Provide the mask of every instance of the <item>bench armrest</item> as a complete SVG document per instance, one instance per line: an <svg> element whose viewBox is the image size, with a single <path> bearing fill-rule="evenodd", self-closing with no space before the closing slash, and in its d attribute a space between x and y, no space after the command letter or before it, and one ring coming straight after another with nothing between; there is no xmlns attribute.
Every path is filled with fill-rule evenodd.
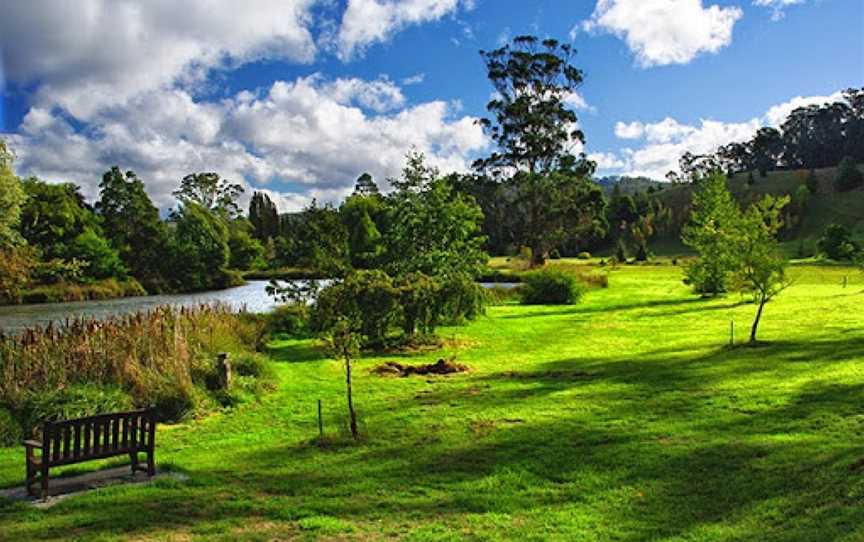
<svg viewBox="0 0 864 542"><path fill-rule="evenodd" d="M23 443L24 446L30 448L42 448L43 444L42 442L34 440L25 440Z"/></svg>

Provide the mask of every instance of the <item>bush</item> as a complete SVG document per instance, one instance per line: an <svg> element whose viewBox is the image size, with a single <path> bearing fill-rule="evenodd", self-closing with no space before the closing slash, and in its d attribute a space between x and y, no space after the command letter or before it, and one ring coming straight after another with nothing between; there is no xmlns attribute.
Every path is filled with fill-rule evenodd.
<svg viewBox="0 0 864 542"><path fill-rule="evenodd" d="M296 336L303 336L309 332L309 307L304 304L286 304L275 307L267 316L268 331L275 333L284 333Z"/></svg>
<svg viewBox="0 0 864 542"><path fill-rule="evenodd" d="M575 304L580 300L584 292L584 287L571 275L558 271L545 270L529 273L523 276L524 285L521 291L521 300L523 304Z"/></svg>
<svg viewBox="0 0 864 542"><path fill-rule="evenodd" d="M578 275L578 280L588 286L599 288L608 288L609 282L608 274L602 273L587 273Z"/></svg>
<svg viewBox="0 0 864 542"><path fill-rule="evenodd" d="M590 252L585 251L577 253L577 258L581 260L587 260L591 259L592 256Z"/></svg>
<svg viewBox="0 0 864 542"><path fill-rule="evenodd" d="M441 285L422 273L409 273L402 278L398 286L400 303L403 315L403 332L406 337L412 337L418 332L424 335L433 334L438 323L440 312L438 308L440 297Z"/></svg>
<svg viewBox="0 0 864 542"><path fill-rule="evenodd" d="M19 445L23 439L23 435L20 423L13 417L11 412L4 408L0 408L0 447L9 447Z"/></svg>
<svg viewBox="0 0 864 542"><path fill-rule="evenodd" d="M852 190L864 185L864 176L858 169L853 159L849 157L843 158L838 167L837 177L835 179L835 184L837 191L842 192Z"/></svg>
<svg viewBox="0 0 864 542"><path fill-rule="evenodd" d="M819 252L831 259L839 261L848 261L854 259L859 250L858 245L854 242L848 229L841 225L836 224L832 224L827 227L823 237L818 240L817 247Z"/></svg>
<svg viewBox="0 0 864 542"><path fill-rule="evenodd" d="M478 284L468 275L458 274L440 279L440 283L438 307L441 323L452 325L458 325L476 318L483 313L484 299L483 287Z"/></svg>
<svg viewBox="0 0 864 542"><path fill-rule="evenodd" d="M502 305L512 301L521 300L521 291L522 284L514 286L495 286L487 288L484 288L485 303L492 305Z"/></svg>
<svg viewBox="0 0 864 542"><path fill-rule="evenodd" d="M400 320L399 293L389 276L381 270L355 271L340 282L334 283L321 290L313 308L310 322L313 330L320 333L330 330L340 318L347 319L351 324L363 337L363 346L381 347L385 344L388 330Z"/></svg>

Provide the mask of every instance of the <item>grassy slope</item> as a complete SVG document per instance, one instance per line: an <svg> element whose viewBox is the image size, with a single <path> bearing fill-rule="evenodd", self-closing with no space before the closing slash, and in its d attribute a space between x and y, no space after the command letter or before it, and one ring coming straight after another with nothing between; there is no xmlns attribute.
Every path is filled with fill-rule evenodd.
<svg viewBox="0 0 864 542"><path fill-rule="evenodd" d="M344 407L341 365L323 358L310 340L276 342L273 353L282 387L263 402L186 426L166 427L159 432L157 459L191 476L190 482L161 481L149 487L108 488L66 501L45 512L17 504L0 504L0 539L15 540L75 538L91 540L120 538L151 539L398 538L413 540L492 539L626 540L863 540L864 532L864 424L864 275L839 267L794 267L797 283L767 308L762 335L769 347L725 349L730 318L742 339L754 309L735 297L704 302L688 294L675 267L622 267L612 272L610 289L591 291L582 305L571 307L491 307L485 317L467 327L444 330L449 340L444 352L417 355L413 363L453 354L473 369L469 374L446 377L379 378L367 371L387 356L358 361L354 394L370 439L363 445L321 450L307 443L316 432L314 399L323 398L331 432ZM0 486L21 483L23 451L0 449ZM844 273L850 276L849 288L839 286Z"/></svg>
<svg viewBox="0 0 864 542"><path fill-rule="evenodd" d="M826 227L832 223L844 224L864 240L864 188L845 193L836 193L832 190L837 168L816 169L816 174L820 184L820 190L818 194L811 196L802 221L791 233L791 238L783 244L790 256L795 254L801 241L812 250L816 242L823 234ZM800 185L804 184L809 174L808 170L769 172L767 178L755 177L756 182L752 187L746 184L747 174L740 174L730 179L729 186L734 195L742 202L748 202L764 194L787 195L792 196ZM678 212L689 205L691 187L686 185L667 187L660 195L661 200ZM687 254L687 249L676 239L657 239L651 244L654 252L663 255ZM859 167L864 171L864 166Z"/></svg>

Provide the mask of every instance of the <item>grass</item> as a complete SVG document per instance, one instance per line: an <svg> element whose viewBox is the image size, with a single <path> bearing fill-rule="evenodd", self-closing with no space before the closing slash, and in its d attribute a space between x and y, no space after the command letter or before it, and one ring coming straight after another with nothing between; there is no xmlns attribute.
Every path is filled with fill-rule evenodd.
<svg viewBox="0 0 864 542"><path fill-rule="evenodd" d="M736 296L707 301L692 296L681 283L677 266L622 266L610 271L610 288L590 290L578 306L495 306L469 327L443 329L445 347L438 352L364 357L356 362L354 392L366 439L359 445L348 444L336 431L344 411L342 365L326 358L313 340L274 341L271 355L280 384L278 390L253 403L188 424L162 427L157 438L157 462L189 475L190 481L163 480L148 486L106 488L64 501L45 512L12 502L0 503L0 539L185 540L355 539L480 540L858 541L864 536L864 275L843 267L793 266L794 285L766 308L759 347L727 347L730 319L743 340L755 308ZM425 363L449 356L470 367L470 373L440 377L385 378L369 374L374 365L398 358L401 363ZM13 448L0 450L0 486L21 484L23 451ZM310 443L317 434L315 400L324 400L326 428L334 444L323 449ZM94 462L77 469L99 468Z"/></svg>

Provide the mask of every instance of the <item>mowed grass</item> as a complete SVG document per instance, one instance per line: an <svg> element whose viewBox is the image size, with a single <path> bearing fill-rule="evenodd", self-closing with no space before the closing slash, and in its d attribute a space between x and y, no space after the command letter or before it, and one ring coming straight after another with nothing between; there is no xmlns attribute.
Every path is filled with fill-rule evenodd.
<svg viewBox="0 0 864 542"><path fill-rule="evenodd" d="M334 438L345 407L342 365L323 356L313 340L283 340L272 345L280 388L260 402L199 421L160 429L157 439L157 462L188 475L189 481L162 480L151 485L108 488L71 498L43 512L20 503L0 503L0 537L6 540L103 539L169 540L374 539L437 540L657 540L864 541L864 275L848 268L794 266L795 284L766 308L759 347L728 348L730 320L743 342L755 308L737 295L705 301L691 295L682 283L679 267L623 266L610 271L610 288L590 291L580 306L490 307L486 316L466 327L445 329L446 346L439 352L364 357L356 363L354 392L367 440L359 445L338 444L324 450L310 443L317 433L316 399L324 400L327 430ZM369 372L384 360L418 363L452 356L471 367L469 374L384 379ZM0 450L0 486L20 485L23 472L23 449Z"/></svg>

